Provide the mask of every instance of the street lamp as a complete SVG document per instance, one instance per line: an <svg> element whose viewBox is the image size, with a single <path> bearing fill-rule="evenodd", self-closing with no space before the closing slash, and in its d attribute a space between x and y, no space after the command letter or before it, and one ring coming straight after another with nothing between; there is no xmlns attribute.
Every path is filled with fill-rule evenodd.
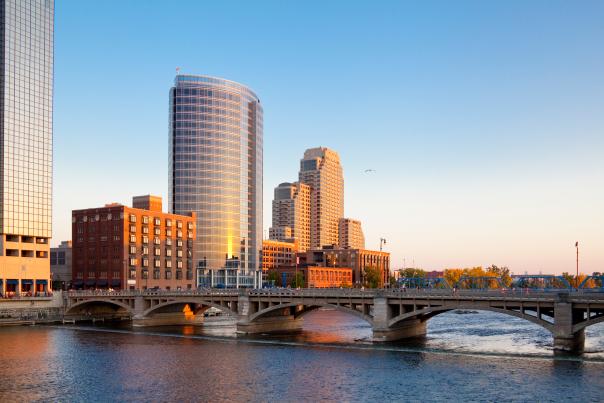
<svg viewBox="0 0 604 403"><path fill-rule="evenodd" d="M576 288L578 292L579 282L579 248L578 246L579 244L577 240L575 244L576 250Z"/></svg>

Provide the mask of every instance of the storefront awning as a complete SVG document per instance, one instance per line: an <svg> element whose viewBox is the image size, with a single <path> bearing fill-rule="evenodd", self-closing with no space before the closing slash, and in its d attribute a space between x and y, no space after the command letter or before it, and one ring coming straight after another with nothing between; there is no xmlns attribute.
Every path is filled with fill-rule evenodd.
<svg viewBox="0 0 604 403"><path fill-rule="evenodd" d="M36 284L45 285L47 284L47 280L43 279L41 280L36 280Z"/></svg>
<svg viewBox="0 0 604 403"><path fill-rule="evenodd" d="M81 287L83 285L83 281L81 280L77 280L73 282L73 286L76 287Z"/></svg>
<svg viewBox="0 0 604 403"><path fill-rule="evenodd" d="M96 284L96 280L94 279L90 279L86 280L85 284L88 286L92 286Z"/></svg>
<svg viewBox="0 0 604 403"><path fill-rule="evenodd" d="M102 279L104 280L98 280L97 283L98 286L107 286L108 282L109 281Z"/></svg>
<svg viewBox="0 0 604 403"><path fill-rule="evenodd" d="M29 279L21 279L21 284L24 285L31 285L33 284L33 280Z"/></svg>
<svg viewBox="0 0 604 403"><path fill-rule="evenodd" d="M121 280L117 279L113 279L112 281L111 279L111 286L121 286Z"/></svg>
<svg viewBox="0 0 604 403"><path fill-rule="evenodd" d="M19 280L15 279L7 279L6 282L7 285L17 285L19 284Z"/></svg>

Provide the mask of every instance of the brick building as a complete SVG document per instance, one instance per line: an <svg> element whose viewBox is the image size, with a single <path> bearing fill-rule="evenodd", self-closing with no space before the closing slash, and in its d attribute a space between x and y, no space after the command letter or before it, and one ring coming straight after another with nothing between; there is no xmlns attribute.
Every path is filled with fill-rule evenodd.
<svg viewBox="0 0 604 403"><path fill-rule="evenodd" d="M276 285L284 287L291 286L297 272L302 275L304 286L308 288L352 287L352 272L351 268L333 267L309 266L296 268L295 266L282 266L271 270L277 273L277 278Z"/></svg>
<svg viewBox="0 0 604 403"><path fill-rule="evenodd" d="M343 267L352 269L352 283L354 287L359 287L365 284L366 280L365 275L365 270L369 268L376 268L380 274L380 279L378 287L382 287L389 282L390 272L390 254L387 252L375 251L363 249L341 249L330 246L326 246L322 248L310 250L305 253L299 253L300 265L307 266Z"/></svg>
<svg viewBox="0 0 604 403"><path fill-rule="evenodd" d="M264 274L269 270L284 266L294 266L296 262L297 244L296 242L284 242L273 240L263 240L263 244L261 256L262 268Z"/></svg>
<svg viewBox="0 0 604 403"><path fill-rule="evenodd" d="M171 289L195 289L195 277L193 263L193 241L196 235L195 214L191 212L190 216L162 213L162 198L155 196L141 196L133 198L133 208L118 204L109 204L99 208L72 211L72 275L74 288L146 289L150 288Z"/></svg>

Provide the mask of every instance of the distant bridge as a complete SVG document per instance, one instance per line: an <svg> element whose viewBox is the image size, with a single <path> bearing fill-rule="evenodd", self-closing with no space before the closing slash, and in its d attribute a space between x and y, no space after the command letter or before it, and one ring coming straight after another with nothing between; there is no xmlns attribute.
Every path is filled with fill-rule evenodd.
<svg viewBox="0 0 604 403"><path fill-rule="evenodd" d="M427 289L412 290L308 289L228 290L203 289L191 291L128 291L108 292L82 291L65 293L65 318L119 318L132 320L135 326L192 323L202 323L204 311L212 307L236 318L238 333L259 333L296 330L302 328L302 317L307 313L322 307L327 307L351 314L372 325L374 341L390 341L425 335L427 321L434 316L457 309L492 311L524 319L545 328L553 334L555 349L576 352L583 351L586 327L604 321L604 292L534 292L503 290L491 291Z"/></svg>

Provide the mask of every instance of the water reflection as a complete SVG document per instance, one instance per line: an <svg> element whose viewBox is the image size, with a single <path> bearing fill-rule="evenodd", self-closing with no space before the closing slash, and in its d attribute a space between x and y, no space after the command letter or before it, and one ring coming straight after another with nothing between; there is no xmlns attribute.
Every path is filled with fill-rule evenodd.
<svg viewBox="0 0 604 403"><path fill-rule="evenodd" d="M26 327L0 329L0 401L28 400L75 401L171 401L180 400L229 401L408 400L555 400L570 399L582 401L600 400L603 385L602 363L577 359L565 360L551 358L551 336L537 326L511 317L488 313L461 315L450 313L431 319L427 338L404 342L373 345L367 342L372 333L368 325L357 318L338 311L318 311L305 316L304 331L295 335L274 335L252 338L237 338L233 324L202 328L194 326L134 329L123 327L102 328ZM601 346L604 331L595 327L587 333L592 346Z"/></svg>

